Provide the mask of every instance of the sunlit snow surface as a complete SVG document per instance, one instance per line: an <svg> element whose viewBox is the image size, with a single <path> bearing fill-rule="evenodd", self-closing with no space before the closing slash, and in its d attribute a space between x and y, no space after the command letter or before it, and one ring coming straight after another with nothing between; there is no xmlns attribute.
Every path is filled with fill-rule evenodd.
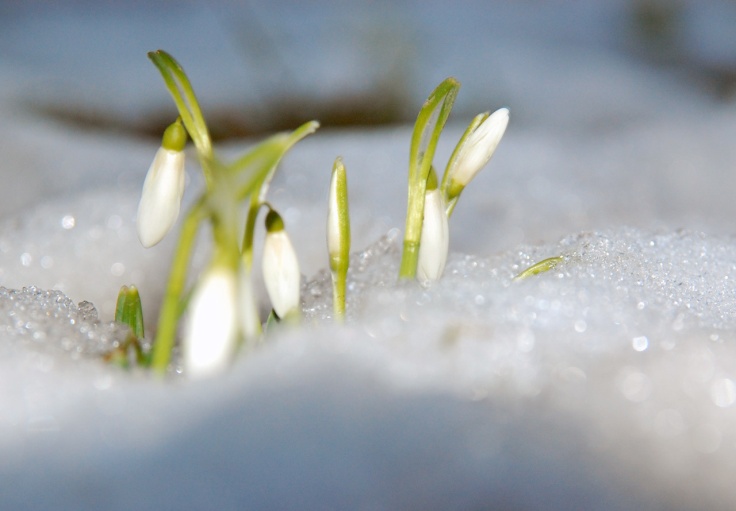
<svg viewBox="0 0 736 511"><path fill-rule="evenodd" d="M490 256L452 254L444 278L432 286L396 285L400 240L396 229L353 258L349 286L348 319L342 327L332 324L328 273L320 273L304 287L305 327L272 332L267 344L237 362L230 373L210 382L190 384L178 378L166 383L106 366L99 358L126 334L100 320L87 303L76 306L59 292L0 290L3 389L1 485L4 503L52 505L59 509L166 505L316 507L326 502L339 507L444 509L450 507L544 509L594 508L603 509L722 509L736 503L730 484L736 458L736 351L735 324L736 240L690 232L658 232L622 228L572 235L552 244L520 247ZM517 282L512 278L528 264L551 255L564 255L565 261L550 272Z"/></svg>
<svg viewBox="0 0 736 511"><path fill-rule="evenodd" d="M676 145L690 129L658 121L604 136L511 130L490 167L467 191L451 221L452 249L444 278L429 288L397 283L400 227L405 191L403 177L409 128L314 135L288 157L269 194L284 216L309 278L304 287L305 326L271 331L265 344L239 358L229 372L209 381L192 383L175 374L163 383L140 371L126 372L100 360L126 333L109 325L118 286L133 283L140 287L150 333L164 286L174 235L153 249L143 250L135 238L134 219L139 189L117 183L57 196L0 224L0 285L25 291L0 290L0 380L3 392L0 414L0 502L9 509L254 508L287 509L728 509L736 505L731 476L736 470L736 239L726 234L735 209L723 170L735 153L725 141L735 125L728 115L714 113L709 121L690 120L705 134L699 141ZM334 152L343 154L348 165L355 247L348 291L348 319L341 327L332 323L328 275L317 270L324 265L327 180ZM560 254L565 261L552 271L516 283L512 278L531 263ZM439 153L442 159L460 130L450 127ZM694 162L708 163L695 180L688 174ZM193 176L187 196L189 201L202 183ZM193 267L207 260L205 242ZM658 151L649 139L678 151ZM80 137L82 154L92 142Z"/></svg>
<svg viewBox="0 0 736 511"><path fill-rule="evenodd" d="M404 183L387 186L405 160L408 128L363 133L315 135L288 157L270 193L282 210L309 278L304 287L305 326L270 332L267 342L238 359L231 371L210 381L191 383L176 374L163 383L140 371L126 372L100 360L126 333L108 324L119 285L139 284L150 330L162 294L174 236L153 249L143 250L135 238L134 219L139 190L117 184L61 196L8 219L0 227L0 285L24 291L0 290L0 379L4 393L0 415L0 501L10 509L159 509L164 507L307 509L730 509L736 502L730 476L736 471L736 238L722 234L735 208L717 177L721 171L715 162L698 182L687 178L690 161L733 157L723 140L733 123L718 115L703 124L702 151L659 154L644 141L655 133L666 147L688 130L655 122L637 130L639 138L623 133L602 137L510 132L489 170L465 193L451 224L453 250L443 279L429 288L397 283L400 231ZM356 249L350 274L347 321L339 327L331 321L330 283L324 271L327 176L333 151L342 151L348 165ZM560 254L565 261L550 272L517 282L512 278L531 263ZM646 176L637 171L633 160L653 162ZM205 242L193 267L207 260ZM192 178L188 198L202 184ZM473 255L463 255L456 247L474 247ZM586 149L571 153L581 139ZM623 152L609 161L600 155ZM452 126L447 139L460 135Z"/></svg>

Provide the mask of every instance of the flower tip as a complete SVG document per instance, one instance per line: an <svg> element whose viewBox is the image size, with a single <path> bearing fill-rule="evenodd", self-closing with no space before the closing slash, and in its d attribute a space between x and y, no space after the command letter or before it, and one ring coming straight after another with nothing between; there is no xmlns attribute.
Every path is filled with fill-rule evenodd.
<svg viewBox="0 0 736 511"><path fill-rule="evenodd" d="M320 122L316 120L313 120L308 123L308 134L311 134L317 131L320 127Z"/></svg>
<svg viewBox="0 0 736 511"><path fill-rule="evenodd" d="M166 233L162 234L151 229L147 227L144 223L139 221L137 224L137 232L139 240L141 244L144 248L150 248L156 245L162 240Z"/></svg>
<svg viewBox="0 0 736 511"><path fill-rule="evenodd" d="M492 127L496 131L497 135L495 138L497 143L504 134L509 121L510 113L509 108L503 107L492 113L485 122L487 122L489 126L489 131Z"/></svg>

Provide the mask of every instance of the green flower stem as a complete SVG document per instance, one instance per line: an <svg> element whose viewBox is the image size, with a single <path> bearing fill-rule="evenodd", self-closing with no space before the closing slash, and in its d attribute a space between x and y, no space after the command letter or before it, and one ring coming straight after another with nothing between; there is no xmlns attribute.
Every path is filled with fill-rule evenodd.
<svg viewBox="0 0 736 511"><path fill-rule="evenodd" d="M446 204L446 209L445 209L447 217L450 218L453 212L459 198L459 195L457 195L448 202Z"/></svg>
<svg viewBox="0 0 736 511"><path fill-rule="evenodd" d="M333 295L333 308L334 318L340 321L344 319L346 306L346 295L347 273L347 267L343 270L339 271L332 271Z"/></svg>
<svg viewBox="0 0 736 511"><path fill-rule="evenodd" d="M230 252L236 256L240 256L241 214L235 177L224 167L217 162L211 167L215 170L211 188L206 193L206 206L211 215L212 230L215 248L225 252Z"/></svg>
<svg viewBox="0 0 736 511"><path fill-rule="evenodd" d="M180 64L169 53L160 50L147 54L159 71L176 105L182 123L195 145L208 189L185 217L170 273L166 291L159 316L158 330L149 362L155 373L164 374L168 367L175 342L178 322L187 305L190 294L185 291L188 266L200 222L207 219L211 222L214 241L214 261L232 268L239 276L244 293L252 303L247 309L253 317L243 319L248 325L242 327L247 335L261 330L250 287L250 273L252 265L255 222L260 206L264 201L271 180L282 157L294 144L317 129L320 125L315 121L305 123L293 132L275 135L249 151L241 158L227 165L216 158L207 126L190 82ZM247 199L250 203L245 222L245 232L241 233L242 223L240 202ZM175 146L179 138L170 142Z"/></svg>
<svg viewBox="0 0 736 511"><path fill-rule="evenodd" d="M453 78L446 78L432 93L422 107L416 121L411 142L409 169L409 183L407 213L402 256L399 278L403 280L415 278L418 259L418 252L422 227L426 182L440 135L450 113L460 86L459 82Z"/></svg>
<svg viewBox="0 0 736 511"><path fill-rule="evenodd" d="M130 369L130 350L132 347L135 357L135 362L141 366L145 366L147 360L139 341L139 340L131 331L126 338L117 348L103 356L103 358L106 362L115 364L124 369Z"/></svg>
<svg viewBox="0 0 736 511"><path fill-rule="evenodd" d="M175 342L178 320L183 310L182 305L188 265L200 223L205 217L203 208L204 200L201 200L191 208L184 220L177 247L175 251L166 291L159 316L158 329L153 345L151 363L152 369L160 375L165 375Z"/></svg>
<svg viewBox="0 0 736 511"><path fill-rule="evenodd" d="M251 271L253 263L253 244L256 222L258 213L262 204L258 193L252 193L250 199L248 213L247 213L245 226L241 251L244 271L249 272Z"/></svg>
<svg viewBox="0 0 736 511"><path fill-rule="evenodd" d="M311 121L304 124L289 134L277 134L259 145L228 167L233 173L244 174L243 182L239 184L240 197L250 197L249 209L247 214L241 249L245 271L251 271L253 258L253 243L257 216L261 206L265 201L268 189L278 164L288 150L299 141L310 134L314 133L319 126L318 121Z"/></svg>
<svg viewBox="0 0 736 511"><path fill-rule="evenodd" d="M418 263L419 242L417 241L404 239L403 248L399 276L403 280L407 280L414 279L416 275L416 270Z"/></svg>
<svg viewBox="0 0 736 511"><path fill-rule="evenodd" d="M287 151L300 140L316 131L320 124L316 121L309 121L290 133L279 133L259 144L242 157L227 166L230 171L238 176L238 197L242 199L256 192L263 203L268 186L279 162Z"/></svg>
<svg viewBox="0 0 736 511"><path fill-rule="evenodd" d="M285 139L275 162L258 187L258 198L259 206L266 201L266 196L277 167L284 155L298 142L307 136L315 132L319 127L318 121L310 121L305 123L289 134L285 134Z"/></svg>
<svg viewBox="0 0 736 511"><path fill-rule="evenodd" d="M171 55L162 50L158 50L154 52L149 52L148 56L159 70L165 82L166 86L173 98L183 122L198 151L205 175L205 179L209 183L211 176L209 166L204 163L214 161L214 155L209 132L191 84L182 67Z"/></svg>
<svg viewBox="0 0 736 511"><path fill-rule="evenodd" d="M346 170L341 158L338 157L334 162L331 179L328 218L328 249L330 260L330 265L333 287L333 307L335 319L342 320L345 314L347 273L349 268L351 238L347 182Z"/></svg>

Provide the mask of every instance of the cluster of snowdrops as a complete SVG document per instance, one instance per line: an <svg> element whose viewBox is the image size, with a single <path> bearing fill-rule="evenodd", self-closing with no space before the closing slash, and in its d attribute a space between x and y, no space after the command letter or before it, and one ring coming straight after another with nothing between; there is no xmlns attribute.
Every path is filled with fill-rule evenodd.
<svg viewBox="0 0 736 511"><path fill-rule="evenodd" d="M179 216L185 181L185 145L192 140L207 185L183 218L154 338L150 350L143 350L136 340L143 337L142 310L135 286L121 288L115 320L130 325L135 352L122 351L121 359L148 366L162 375L170 365L182 319L180 346L184 369L191 378L212 375L226 368L240 350L254 345L264 334L252 283L253 245L259 213L265 211L265 236L261 266L272 311L268 321L298 323L301 315L299 262L281 216L267 201L269 185L282 157L295 143L318 130L318 121L308 122L292 132L275 134L232 162L223 162L214 152L207 126L190 83L178 61L161 49L148 55L160 72L180 115L164 132L162 143L145 179L137 217L138 238L146 248L158 244L173 227ZM449 247L449 219L463 190L491 158L508 125L509 113L505 108L477 115L463 134L449 160L440 181L432 163L436 146L461 84L449 77L431 93L418 114L410 145L407 213L399 280L416 279L425 286L442 276ZM332 169L327 212L327 245L333 285L334 319L344 318L346 285L350 251L350 226L346 169L338 156ZM204 222L210 223L213 240L212 257L205 269L190 290L187 286L189 264L198 230Z"/></svg>

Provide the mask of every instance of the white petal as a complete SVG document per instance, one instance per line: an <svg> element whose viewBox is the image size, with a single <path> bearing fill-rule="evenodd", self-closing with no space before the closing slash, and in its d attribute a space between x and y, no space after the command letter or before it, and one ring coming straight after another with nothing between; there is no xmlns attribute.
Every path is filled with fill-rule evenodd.
<svg viewBox="0 0 736 511"><path fill-rule="evenodd" d="M444 271L449 247L449 227L443 198L439 190L435 189L426 193L423 224L418 257L417 278L424 283L439 279Z"/></svg>
<svg viewBox="0 0 736 511"><path fill-rule="evenodd" d="M453 181L462 186L466 186L473 178L490 160L504 134L509 120L509 109L501 108L489 116L467 139L462 149L462 153L458 158L457 163L452 175Z"/></svg>
<svg viewBox="0 0 736 511"><path fill-rule="evenodd" d="M329 255L339 254L341 250L340 239L340 224L338 199L337 180L337 174L333 172L330 184L327 230L328 248Z"/></svg>
<svg viewBox="0 0 736 511"><path fill-rule="evenodd" d="M288 236L284 230L272 232L268 232L264 243L262 267L264 282L274 310L280 318L284 318L292 311L300 309L300 284L301 276L298 261L293 247Z"/></svg>
<svg viewBox="0 0 736 511"><path fill-rule="evenodd" d="M189 376L195 378L210 376L224 369L231 361L236 348L238 331L236 278L234 273L225 267L215 267L204 274L190 302L183 345L184 361L186 370Z"/></svg>
<svg viewBox="0 0 736 511"><path fill-rule="evenodd" d="M156 244L161 241L175 223L178 216L184 190L185 176L184 169L185 157L183 151L174 151L163 148L159 148L146 176L137 215L137 226L138 236L143 246L147 248Z"/></svg>

